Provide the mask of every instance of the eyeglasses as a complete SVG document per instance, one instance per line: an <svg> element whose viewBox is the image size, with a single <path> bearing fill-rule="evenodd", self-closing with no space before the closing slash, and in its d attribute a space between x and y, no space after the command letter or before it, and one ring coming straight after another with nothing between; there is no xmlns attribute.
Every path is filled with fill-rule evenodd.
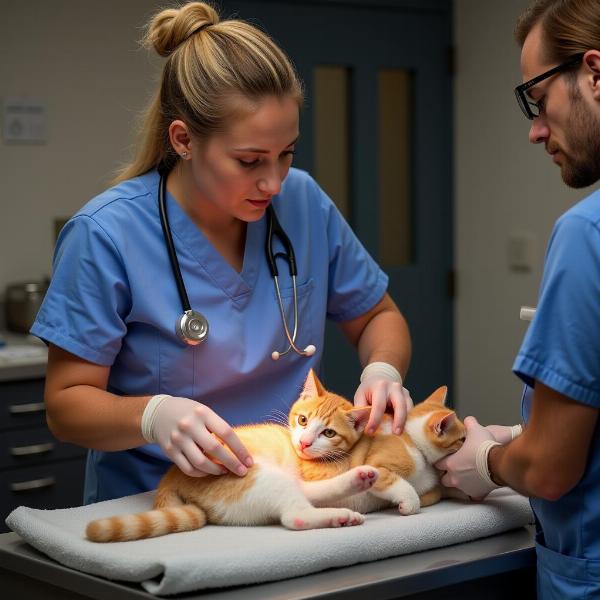
<svg viewBox="0 0 600 600"><path fill-rule="evenodd" d="M577 64L581 61L585 53L581 52L572 56L569 60L516 87L514 91L520 108L526 117L531 120L539 116L540 112L539 102L535 102L528 97L527 92L530 88L544 80L556 74L567 70Z"/></svg>

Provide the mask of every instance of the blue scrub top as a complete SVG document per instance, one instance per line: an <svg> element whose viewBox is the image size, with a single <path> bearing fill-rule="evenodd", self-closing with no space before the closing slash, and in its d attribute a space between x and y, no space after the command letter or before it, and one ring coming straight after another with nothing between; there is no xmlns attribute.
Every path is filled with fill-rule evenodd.
<svg viewBox="0 0 600 600"><path fill-rule="evenodd" d="M287 349L273 282L265 257L266 217L248 224L242 272L238 273L219 254L171 195L167 194L167 210L178 258L191 306L205 315L211 328L206 343L193 347L183 344L175 334L175 324L183 311L161 230L157 197L159 177L155 170L111 188L86 204L62 229L55 252L52 281L31 332L38 337L88 361L111 368L107 390L118 395L154 395L160 393L192 398L209 406L232 425L281 418L297 398L309 368L319 369L323 349L326 318L341 322L356 318L371 309L385 295L388 279L366 251L329 198L306 172L291 169L272 205L295 250L298 272L297 280L299 323L296 345L301 348L314 343L317 353L308 358L291 353L274 362L270 353ZM84 501L93 502L153 489L170 463L157 445L150 445L122 452L89 451ZM291 279L285 262L279 260L281 292L290 325L293 320Z"/></svg>
<svg viewBox="0 0 600 600"><path fill-rule="evenodd" d="M563 215L556 223L549 243L537 309L512 370L527 384L523 397L523 413L526 421L529 416L533 386L537 380L578 402L600 409L600 192L595 192ZM556 501L533 498L531 503L542 531L538 537L538 581L540 598L600 598L600 436L596 428L591 444L586 470L580 482L568 493Z"/></svg>

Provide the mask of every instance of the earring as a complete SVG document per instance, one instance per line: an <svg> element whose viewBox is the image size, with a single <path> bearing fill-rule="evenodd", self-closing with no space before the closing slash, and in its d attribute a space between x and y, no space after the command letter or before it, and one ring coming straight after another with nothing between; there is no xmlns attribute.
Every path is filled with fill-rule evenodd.
<svg viewBox="0 0 600 600"><path fill-rule="evenodd" d="M181 157L184 159L186 159L188 155L188 152L187 151L183 151L181 154Z"/></svg>

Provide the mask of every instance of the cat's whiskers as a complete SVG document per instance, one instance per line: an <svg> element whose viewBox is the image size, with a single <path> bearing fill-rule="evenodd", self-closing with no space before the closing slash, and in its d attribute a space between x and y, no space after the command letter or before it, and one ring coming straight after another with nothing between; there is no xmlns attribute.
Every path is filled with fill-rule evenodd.
<svg viewBox="0 0 600 600"><path fill-rule="evenodd" d="M288 413L285 412L277 409L273 409L271 412L274 418L280 418L285 419L286 423L288 420Z"/></svg>
<svg viewBox="0 0 600 600"><path fill-rule="evenodd" d="M351 454L348 451L340 449L328 449L324 451L319 455L314 458L324 462L341 463Z"/></svg>
<svg viewBox="0 0 600 600"><path fill-rule="evenodd" d="M273 409L266 419L270 422L281 425L287 429L289 429L289 418L287 414L277 409Z"/></svg>

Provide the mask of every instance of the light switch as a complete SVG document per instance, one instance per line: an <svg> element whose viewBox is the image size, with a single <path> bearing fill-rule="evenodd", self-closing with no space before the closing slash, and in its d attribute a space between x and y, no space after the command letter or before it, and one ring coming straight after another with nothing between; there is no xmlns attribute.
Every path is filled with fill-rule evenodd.
<svg viewBox="0 0 600 600"><path fill-rule="evenodd" d="M45 143L47 140L47 111L46 104L40 100L25 98L13 97L4 99L3 114L3 138L5 142L16 143Z"/></svg>
<svg viewBox="0 0 600 600"><path fill-rule="evenodd" d="M534 267L536 260L537 237L531 233L522 232L509 234L507 247L508 261L509 268L520 271L529 271Z"/></svg>

